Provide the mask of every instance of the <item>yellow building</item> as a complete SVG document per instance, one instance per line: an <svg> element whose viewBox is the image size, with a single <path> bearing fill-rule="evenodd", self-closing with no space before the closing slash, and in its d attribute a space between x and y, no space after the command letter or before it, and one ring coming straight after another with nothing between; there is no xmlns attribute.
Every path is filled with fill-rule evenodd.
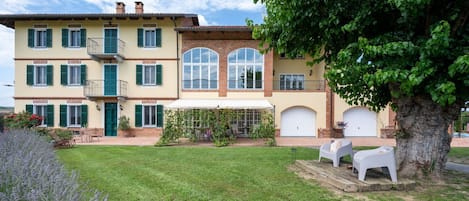
<svg viewBox="0 0 469 201"><path fill-rule="evenodd" d="M330 91L323 77L325 69L324 64L317 64L312 67L306 66L306 60L311 59L300 55L295 60L273 53L261 54L258 49L258 41L252 39L250 28L241 26L199 26L197 14L143 13L143 3L137 1L135 13L126 13L124 4L118 1L115 14L36 14L0 15L0 23L15 30L15 112L28 111L45 117L42 126L76 129L83 127L96 128L106 136L117 136L118 117L125 115L131 118L132 132L138 136L160 134L164 125L164 110L174 108L194 109L215 108L228 108L236 110L238 117L233 123L243 137L260 119L259 110L271 110L274 114L278 136L305 136L328 137L334 134L336 122L342 121L348 123L344 131L344 136L370 136L383 137L387 128L394 127L394 114L388 108L378 114L361 107L351 107Z"/></svg>

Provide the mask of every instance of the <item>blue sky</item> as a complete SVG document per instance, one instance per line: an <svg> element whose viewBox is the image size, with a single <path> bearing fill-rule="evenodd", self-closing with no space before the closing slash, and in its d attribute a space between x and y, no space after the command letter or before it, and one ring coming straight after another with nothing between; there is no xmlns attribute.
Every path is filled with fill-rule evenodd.
<svg viewBox="0 0 469 201"><path fill-rule="evenodd" d="M200 25L244 25L247 18L254 20L255 23L261 23L262 19L265 14L265 8L260 4L254 4L252 0L238 0L234 1L218 0L141 0L144 4L144 13L189 13L198 14ZM33 0L3 0L0 7L0 14L25 14L48 13L115 13L115 3L120 0L49 0L44 4L45 1ZM14 84L14 30L5 27L0 24L0 106L14 106L13 98L14 94L13 87L5 87L4 84ZM135 11L134 5L135 0L122 0L126 5L126 13L132 13Z"/></svg>

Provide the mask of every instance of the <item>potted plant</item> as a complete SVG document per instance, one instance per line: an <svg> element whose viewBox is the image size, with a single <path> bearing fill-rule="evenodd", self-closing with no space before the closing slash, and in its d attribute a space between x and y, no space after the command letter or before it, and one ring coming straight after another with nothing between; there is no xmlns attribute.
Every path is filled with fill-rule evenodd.
<svg viewBox="0 0 469 201"><path fill-rule="evenodd" d="M133 137L136 135L133 135L130 131L130 118L124 115L119 118L118 130L119 129L124 137Z"/></svg>

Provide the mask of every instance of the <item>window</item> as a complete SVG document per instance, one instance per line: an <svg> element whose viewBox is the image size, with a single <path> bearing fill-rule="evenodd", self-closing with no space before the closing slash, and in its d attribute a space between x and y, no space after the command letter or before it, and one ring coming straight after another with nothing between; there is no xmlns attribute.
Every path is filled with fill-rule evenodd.
<svg viewBox="0 0 469 201"><path fill-rule="evenodd" d="M42 117L43 119L40 125L41 126L46 126L53 127L54 121L54 109L53 105L31 105L27 104L26 107L26 111L32 114L35 114Z"/></svg>
<svg viewBox="0 0 469 201"><path fill-rule="evenodd" d="M136 80L136 84L139 85L151 85L155 86L158 85L162 85L162 65L158 64L159 65L137 65L136 68L136 76L137 76Z"/></svg>
<svg viewBox="0 0 469 201"><path fill-rule="evenodd" d="M81 106L79 105L69 105L68 108L68 112L67 125L70 127L80 127L81 125Z"/></svg>
<svg viewBox="0 0 469 201"><path fill-rule="evenodd" d="M244 136L247 136L251 129L253 129L255 125L258 125L261 121L261 115L260 111L256 110L245 109L243 110L235 110L234 112L234 116L235 118L231 120L231 125L236 125L238 128L238 133Z"/></svg>
<svg viewBox="0 0 469 201"><path fill-rule="evenodd" d="M143 108L143 114L144 122L144 126L156 126L156 106L154 105L144 105Z"/></svg>
<svg viewBox="0 0 469 201"><path fill-rule="evenodd" d="M72 28L70 29L62 29L62 46L64 47L77 48L82 47L86 47L86 29L76 28ZM80 25L77 26L80 27Z"/></svg>
<svg viewBox="0 0 469 201"><path fill-rule="evenodd" d="M86 105L60 105L60 126L63 127L80 127L86 125L88 122L88 106Z"/></svg>
<svg viewBox="0 0 469 201"><path fill-rule="evenodd" d="M43 48L52 47L52 29L42 28L37 28L33 29L28 29L28 47L35 48ZM47 27L45 26L40 26L43 27Z"/></svg>
<svg viewBox="0 0 469 201"><path fill-rule="evenodd" d="M66 85L77 86L84 85L86 81L86 65L82 64L80 65L61 65L61 83L62 85Z"/></svg>
<svg viewBox="0 0 469 201"><path fill-rule="evenodd" d="M52 85L53 77L53 72L52 65L27 65L27 85L41 86Z"/></svg>
<svg viewBox="0 0 469 201"><path fill-rule="evenodd" d="M70 35L69 40L69 47L80 47L81 43L81 37L80 30L72 29L71 28L69 35Z"/></svg>
<svg viewBox="0 0 469 201"><path fill-rule="evenodd" d="M218 56L215 51L207 48L194 48L184 53L183 58L183 89L218 89L218 73L219 63Z"/></svg>
<svg viewBox="0 0 469 201"><path fill-rule="evenodd" d="M32 114L35 114L42 117L43 119L40 125L40 126L44 126L47 124L45 124L47 116L47 105L34 105Z"/></svg>
<svg viewBox="0 0 469 201"><path fill-rule="evenodd" d="M304 90L304 75L302 74L281 74L280 77L280 90Z"/></svg>
<svg viewBox="0 0 469 201"><path fill-rule="evenodd" d="M162 127L163 125L163 106L161 105L135 105L135 127L143 127L141 126L148 127Z"/></svg>
<svg viewBox="0 0 469 201"><path fill-rule="evenodd" d="M138 40L137 38L138 47L153 48L157 47L161 47L161 29L157 28L148 28L142 29L144 28L139 28L138 30L137 28Z"/></svg>
<svg viewBox="0 0 469 201"><path fill-rule="evenodd" d="M228 89L263 89L263 62L264 64L263 55L259 53L259 51L254 49L248 48L241 48L231 52L228 56Z"/></svg>

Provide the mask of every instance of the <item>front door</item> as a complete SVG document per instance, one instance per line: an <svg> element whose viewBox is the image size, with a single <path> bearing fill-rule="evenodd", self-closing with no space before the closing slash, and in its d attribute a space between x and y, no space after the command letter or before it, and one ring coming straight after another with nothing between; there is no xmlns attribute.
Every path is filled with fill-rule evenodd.
<svg viewBox="0 0 469 201"><path fill-rule="evenodd" d="M117 103L105 103L105 136L117 136Z"/></svg>
<svg viewBox="0 0 469 201"><path fill-rule="evenodd" d="M104 53L117 53L117 29L113 28L111 29L105 29L104 32Z"/></svg>
<svg viewBox="0 0 469 201"><path fill-rule="evenodd" d="M113 64L105 64L104 67L104 95L107 96L116 96L117 94L117 65Z"/></svg>

